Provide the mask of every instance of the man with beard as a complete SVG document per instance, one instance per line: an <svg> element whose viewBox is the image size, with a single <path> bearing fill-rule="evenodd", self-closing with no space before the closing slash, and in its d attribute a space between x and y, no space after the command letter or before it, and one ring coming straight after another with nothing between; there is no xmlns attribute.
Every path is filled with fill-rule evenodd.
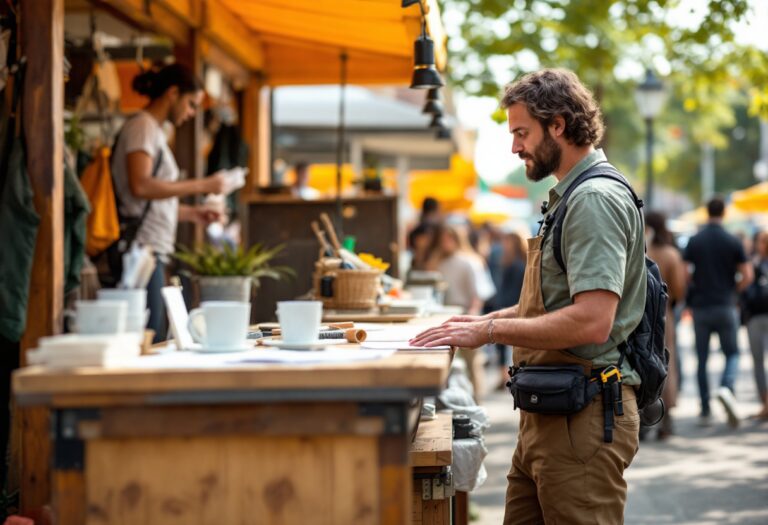
<svg viewBox="0 0 768 525"><path fill-rule="evenodd" d="M530 408L522 412L517 444L508 478L505 524L553 523L622 524L627 489L622 475L637 451L639 418L633 385L639 385L641 379L617 350L639 323L644 313L646 286L643 222L633 196L621 182L608 177L589 178L575 186L567 201L567 209L560 238L560 252L567 271L562 270L553 250L552 220L545 220L541 233L530 240L525 277L519 305L481 316L458 316L415 337L411 344L422 346L452 345L469 348L496 342L513 345L515 372L533 366L554 368L577 364L589 380L605 381L599 374L609 370L618 377L619 402L608 401L604 411L604 390L591 399L584 408L568 415L542 414ZM551 69L528 74L507 87L500 105L507 110L513 152L525 161L527 178L537 182L553 174L558 183L550 190L546 216L553 217L566 191L586 170L613 170L598 146L603 132L601 113L591 94L571 71ZM612 418L611 440L606 432L609 410Z"/></svg>

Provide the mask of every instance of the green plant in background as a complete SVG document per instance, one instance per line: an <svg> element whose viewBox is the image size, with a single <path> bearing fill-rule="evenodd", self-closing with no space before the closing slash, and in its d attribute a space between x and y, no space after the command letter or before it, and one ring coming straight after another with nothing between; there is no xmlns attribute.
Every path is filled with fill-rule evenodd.
<svg viewBox="0 0 768 525"><path fill-rule="evenodd" d="M279 280L295 277L295 272L292 268L285 266L271 266L271 261L284 249L283 245L268 248L259 243L246 250L241 247L233 248L226 243L222 248L209 243L205 243L191 249L183 245L179 246L179 250L171 256L190 267L187 273L199 276L232 277L238 276L251 278L254 286L258 286L261 278L269 278Z"/></svg>

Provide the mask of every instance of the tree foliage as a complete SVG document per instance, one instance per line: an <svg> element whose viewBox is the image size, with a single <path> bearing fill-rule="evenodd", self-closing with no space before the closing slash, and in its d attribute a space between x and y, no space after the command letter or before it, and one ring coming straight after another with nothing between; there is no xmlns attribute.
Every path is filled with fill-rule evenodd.
<svg viewBox="0 0 768 525"><path fill-rule="evenodd" d="M692 170L701 144L708 143L721 150L734 146L730 130L736 123L735 107L748 107L750 116L768 118L768 56L760 50L736 43L735 26L750 14L749 0L710 0L696 4L678 0L443 0L444 8L462 13L459 34L452 35L450 70L452 83L467 94L498 97L504 84L524 73L542 67L565 67L574 71L593 90L603 109L607 126L605 148L620 167L641 178L644 171L643 139L644 128L632 96L641 68L658 66L670 72L663 79L672 92L665 113L658 118L658 161L664 166L686 166L687 171L661 179L672 187L685 190L695 197L698 187L698 169ZM705 9L688 13L680 12L687 5ZM702 20L694 28L687 20ZM685 163L678 160L686 155L690 157Z"/></svg>

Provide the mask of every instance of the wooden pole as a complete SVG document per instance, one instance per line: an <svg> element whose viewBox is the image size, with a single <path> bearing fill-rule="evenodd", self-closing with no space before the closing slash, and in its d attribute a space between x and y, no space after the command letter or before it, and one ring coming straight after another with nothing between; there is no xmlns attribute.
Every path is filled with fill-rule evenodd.
<svg viewBox="0 0 768 525"><path fill-rule="evenodd" d="M22 50L28 61L22 102L27 151L27 169L34 193L35 208L41 217L31 278L27 328L22 340L20 362L23 367L26 363L26 351L35 346L39 337L61 333L64 286L63 252L63 99L64 13L64 0L21 0L21 34ZM21 513L43 521L43 509L50 501L50 471L51 445L49 431L49 415L46 409L25 409L20 412L22 429L21 458Z"/></svg>
<svg viewBox="0 0 768 525"><path fill-rule="evenodd" d="M203 109L199 108L194 117L176 130L174 153L180 170L184 171L189 179L204 177L204 159L202 149L203 125ZM186 66L201 80L203 76L203 68L202 49L199 31L192 28L189 32L188 45L176 46L174 51L177 62ZM203 227L187 223L180 223L178 230L177 239L179 243L190 246L202 241L204 237ZM194 196L181 200L188 204L193 204L199 199Z"/></svg>

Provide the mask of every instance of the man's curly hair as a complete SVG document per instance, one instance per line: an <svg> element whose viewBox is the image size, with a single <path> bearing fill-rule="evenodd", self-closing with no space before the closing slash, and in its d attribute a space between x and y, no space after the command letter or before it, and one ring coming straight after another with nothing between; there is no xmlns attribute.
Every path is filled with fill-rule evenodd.
<svg viewBox="0 0 768 525"><path fill-rule="evenodd" d="M545 130L556 116L562 116L565 121L565 138L572 144L577 146L598 145L602 138L604 129L601 111L592 94L579 80L573 72L563 69L546 69L528 74L507 86L500 105L504 110L517 103L523 104L534 118L538 120Z"/></svg>

